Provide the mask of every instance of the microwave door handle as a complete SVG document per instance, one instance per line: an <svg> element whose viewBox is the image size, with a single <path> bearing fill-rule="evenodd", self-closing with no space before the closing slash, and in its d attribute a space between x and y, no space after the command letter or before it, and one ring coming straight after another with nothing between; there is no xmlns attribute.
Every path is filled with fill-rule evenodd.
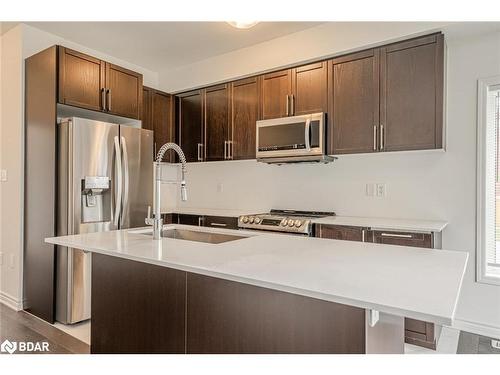
<svg viewBox="0 0 500 375"><path fill-rule="evenodd" d="M309 117L306 121L305 126L305 146L307 151L310 151L311 147L310 142L310 128L311 120Z"/></svg>

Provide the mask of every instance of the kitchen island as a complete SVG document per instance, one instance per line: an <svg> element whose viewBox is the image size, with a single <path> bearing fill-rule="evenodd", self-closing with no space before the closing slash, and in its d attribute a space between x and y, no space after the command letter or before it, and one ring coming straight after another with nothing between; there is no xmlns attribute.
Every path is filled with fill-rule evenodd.
<svg viewBox="0 0 500 375"><path fill-rule="evenodd" d="M379 244L332 240L268 233L172 225L163 228L242 237L220 243L210 243L171 238L153 241L150 229L135 229L48 238L47 242L93 252L91 353L350 353L403 352L403 316L451 326L453 320L468 256L465 252L434 250Z"/></svg>

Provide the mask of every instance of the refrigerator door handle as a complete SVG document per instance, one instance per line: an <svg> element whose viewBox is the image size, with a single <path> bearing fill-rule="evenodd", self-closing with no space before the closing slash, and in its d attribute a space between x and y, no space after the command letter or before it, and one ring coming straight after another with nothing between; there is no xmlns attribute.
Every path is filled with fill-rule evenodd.
<svg viewBox="0 0 500 375"><path fill-rule="evenodd" d="M121 138L123 154L123 167L124 179L123 202L122 210L121 214L123 220L124 217L124 213L128 208L129 186L129 176L128 155L126 139L126 138L122 136Z"/></svg>
<svg viewBox="0 0 500 375"><path fill-rule="evenodd" d="M115 184L116 188L115 201L115 209L114 213L113 220L114 229L118 229L118 225L121 208L122 194L122 170L121 151L120 144L118 136L114 136L114 142L116 157L116 166L115 164L116 171L116 180Z"/></svg>

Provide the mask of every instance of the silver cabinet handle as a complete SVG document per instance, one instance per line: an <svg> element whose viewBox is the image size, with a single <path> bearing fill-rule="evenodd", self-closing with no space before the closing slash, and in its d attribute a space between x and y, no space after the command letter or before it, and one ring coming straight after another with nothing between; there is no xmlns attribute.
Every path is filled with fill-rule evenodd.
<svg viewBox="0 0 500 375"><path fill-rule="evenodd" d="M289 116L289 95L287 95L286 98L286 116Z"/></svg>
<svg viewBox="0 0 500 375"><path fill-rule="evenodd" d="M202 144L200 143L198 143L197 146L198 147L197 152L197 157L198 161L202 161Z"/></svg>
<svg viewBox="0 0 500 375"><path fill-rule="evenodd" d="M124 217L128 208L129 183L129 177L128 156L127 145L125 137L121 137L123 156L123 170L124 174L123 203L122 211L120 215L121 222L124 222Z"/></svg>
<svg viewBox="0 0 500 375"><path fill-rule="evenodd" d="M117 175L115 183L116 188L115 203L115 208L113 220L115 229L118 229L119 216L121 211L122 189L122 166L121 155L120 142L118 136L114 136L114 141L116 157L116 161L115 168L117 173L115 174Z"/></svg>
<svg viewBox="0 0 500 375"><path fill-rule="evenodd" d="M210 224L211 226L226 227L227 225L228 224L220 223L211 222Z"/></svg>
<svg viewBox="0 0 500 375"><path fill-rule="evenodd" d="M224 160L227 160L228 158L228 141L224 141Z"/></svg>
<svg viewBox="0 0 500 375"><path fill-rule="evenodd" d="M202 216L199 216L198 219L198 226L203 226L203 221L204 221Z"/></svg>
<svg viewBox="0 0 500 375"><path fill-rule="evenodd" d="M111 111L111 89L107 89L106 91L107 101L106 99L107 103L107 110L110 111Z"/></svg>
<svg viewBox="0 0 500 375"><path fill-rule="evenodd" d="M101 91L101 106L103 111L106 111L106 92L105 88L102 88Z"/></svg>
<svg viewBox="0 0 500 375"><path fill-rule="evenodd" d="M295 115L295 98L293 94L291 96L291 115Z"/></svg>
<svg viewBox="0 0 500 375"><path fill-rule="evenodd" d="M413 235L409 234L405 234L387 233L381 233L381 236L384 237L388 237L405 238L413 238Z"/></svg>
<svg viewBox="0 0 500 375"><path fill-rule="evenodd" d="M228 147L229 159L232 160L233 158L233 141L231 140L229 141L228 142Z"/></svg>
<svg viewBox="0 0 500 375"><path fill-rule="evenodd" d="M381 151L384 150L385 145L384 138L384 126L382 123L380 126L380 149Z"/></svg>
<svg viewBox="0 0 500 375"><path fill-rule="evenodd" d="M361 232L362 236L362 240L360 241L365 242L366 230L364 229L362 229L362 234Z"/></svg>
<svg viewBox="0 0 500 375"><path fill-rule="evenodd" d="M373 128L373 150L376 151L377 149L377 125L374 125Z"/></svg>

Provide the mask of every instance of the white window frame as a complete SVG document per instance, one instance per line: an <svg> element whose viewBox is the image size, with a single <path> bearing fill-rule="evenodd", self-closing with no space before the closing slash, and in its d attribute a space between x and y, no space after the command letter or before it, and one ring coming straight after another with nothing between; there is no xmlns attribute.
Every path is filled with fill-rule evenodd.
<svg viewBox="0 0 500 375"><path fill-rule="evenodd" d="M487 124L487 98L489 87L500 85L500 75L478 80L478 96L477 119L477 212L476 217L477 221L476 234L476 278L477 282L500 285L500 277L489 275L488 272L486 249L486 217L487 213L486 208L486 172Z"/></svg>

